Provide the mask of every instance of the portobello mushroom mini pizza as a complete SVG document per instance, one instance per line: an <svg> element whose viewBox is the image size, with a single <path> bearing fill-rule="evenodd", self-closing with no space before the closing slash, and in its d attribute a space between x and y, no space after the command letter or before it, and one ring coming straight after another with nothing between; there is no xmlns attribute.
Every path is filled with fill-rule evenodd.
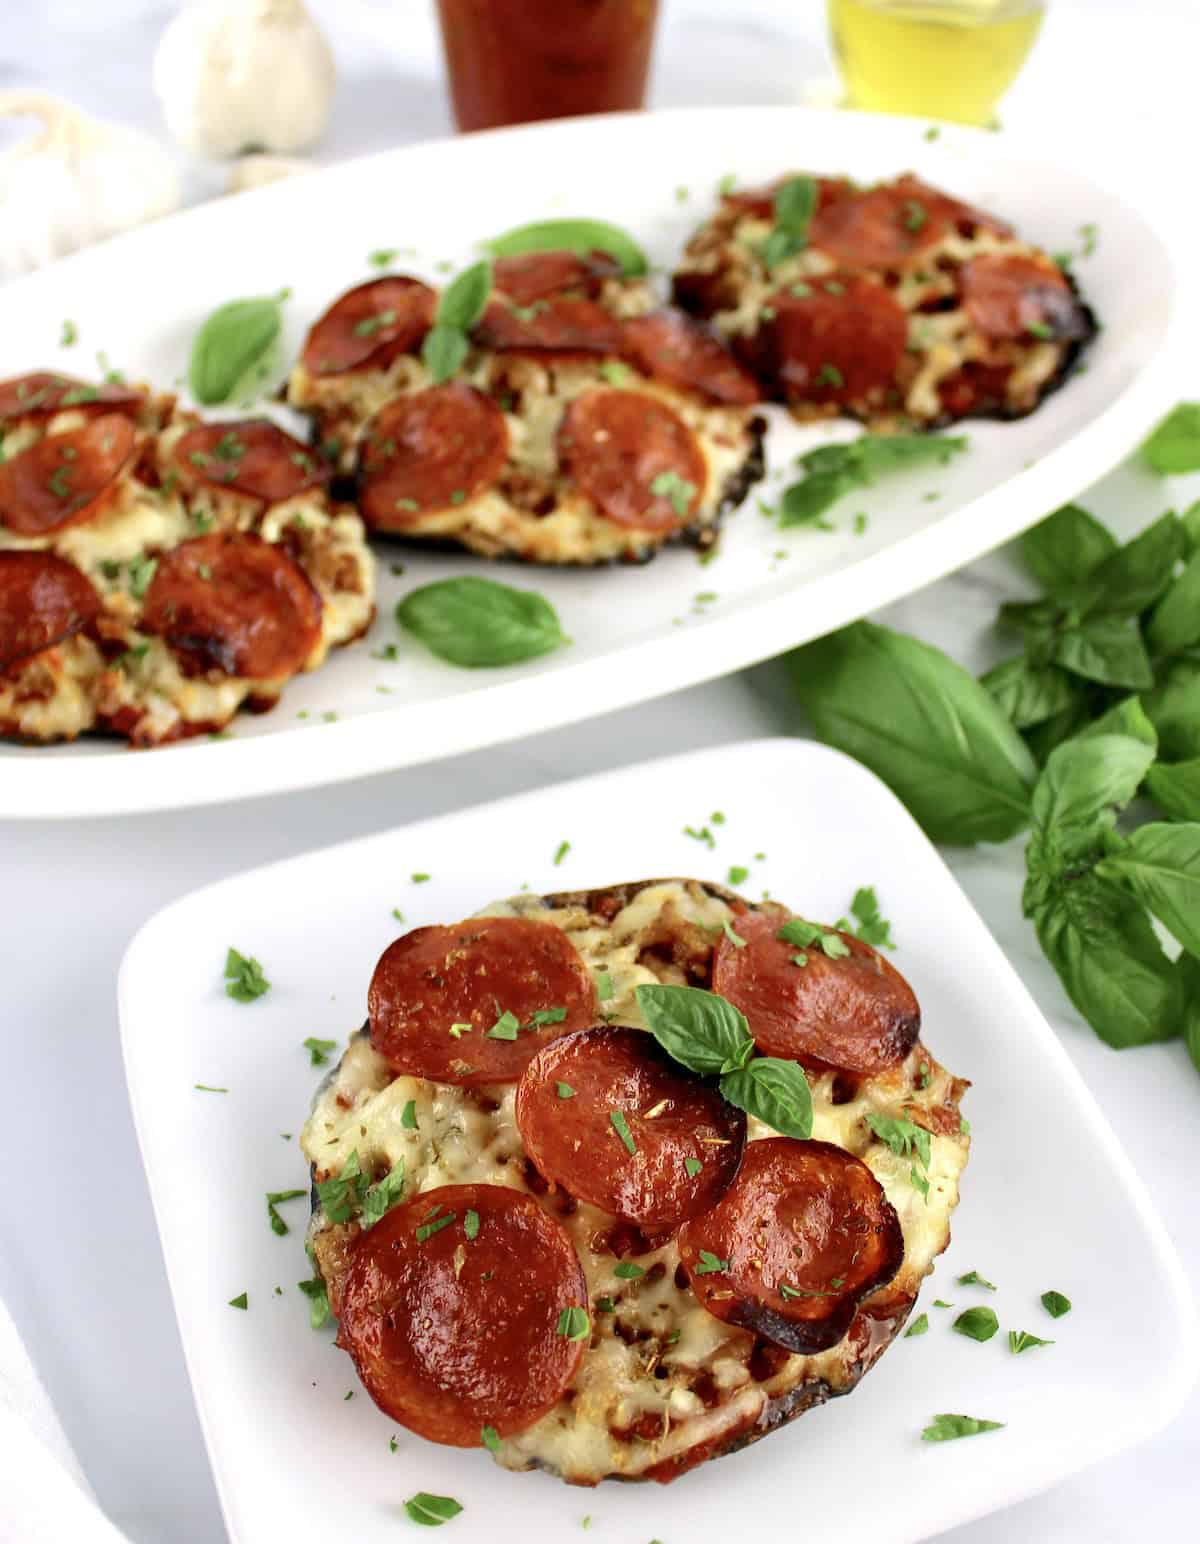
<svg viewBox="0 0 1200 1544"><path fill-rule="evenodd" d="M1032 411L1065 378L1097 328L1069 273L1004 222L908 175L862 188L845 179L790 175L765 188L724 193L717 213L692 236L672 283L677 304L710 321L771 395L805 418L848 414L882 430L899 426L936 426L967 416L1019 417Z"/></svg>
<svg viewBox="0 0 1200 1544"><path fill-rule="evenodd" d="M942 1068L920 1040L920 1010L909 984L881 954L854 936L696 880L674 879L500 902L466 921L407 932L384 951L369 986L369 1018L317 1095L301 1140L314 1177L308 1250L364 1387L390 1419L443 1445L488 1447L507 1469L545 1468L574 1484L610 1478L670 1480L853 1388L901 1330L922 1282L946 1243L969 1143L957 1106L967 1084Z"/></svg>
<svg viewBox="0 0 1200 1544"><path fill-rule="evenodd" d="M436 381L422 358L421 347L434 322L439 297L414 277L396 276L373 280L342 295L311 329L287 390L290 405L312 416L316 439L354 485L358 507L371 531L411 539L457 543L489 557L507 555L538 563L578 565L649 558L669 540L711 545L721 516L762 474L762 422L753 414L759 387L706 325L671 307L659 308L645 281L623 279L609 257L550 250L497 260L491 296L471 333L470 349L452 379Z"/></svg>
<svg viewBox="0 0 1200 1544"><path fill-rule="evenodd" d="M35 741L70 739L91 729L122 735L138 745L152 745L223 727L244 703L259 709L273 705L290 676L318 667L330 648L363 634L373 616L374 568L361 522L354 512L329 500L326 470L308 448L265 418L208 424L139 386L91 385L44 372L0 384L0 734Z"/></svg>

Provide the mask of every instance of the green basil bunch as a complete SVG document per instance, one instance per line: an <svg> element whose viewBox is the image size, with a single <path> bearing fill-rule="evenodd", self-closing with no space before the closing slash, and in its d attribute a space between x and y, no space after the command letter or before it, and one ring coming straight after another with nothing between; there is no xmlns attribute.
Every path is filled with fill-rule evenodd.
<svg viewBox="0 0 1200 1544"><path fill-rule="evenodd" d="M1001 608L1000 622L1021 637L1023 651L977 680L935 647L864 621L791 653L788 674L818 736L861 760L893 788L933 839L947 843L1001 842L1028 830L1023 908L1073 1004L1106 1043L1119 1048L1182 1036L1200 1069L1200 504L1179 517L1168 513L1123 547L1087 511L1070 504L1022 538L1023 557L1046 593L1038 600ZM1200 414L1181 420L1177 409L1143 452L1152 465L1166 443L1170 468L1200 467ZM1152 801L1163 818L1147 820L1129 812L1135 798ZM1194 419L1195 435L1189 449L1182 432ZM1163 948L1163 928L1181 948Z"/></svg>

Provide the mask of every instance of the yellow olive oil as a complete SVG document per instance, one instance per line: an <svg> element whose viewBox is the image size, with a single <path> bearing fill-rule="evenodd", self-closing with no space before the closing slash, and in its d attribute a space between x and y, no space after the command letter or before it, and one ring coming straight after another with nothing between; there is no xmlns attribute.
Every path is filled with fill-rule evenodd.
<svg viewBox="0 0 1200 1544"><path fill-rule="evenodd" d="M848 105L869 110L920 115L980 125L992 123L997 102L1016 78L1040 30L1045 10L1038 0L876 0L828 0L833 46L847 91Z"/></svg>

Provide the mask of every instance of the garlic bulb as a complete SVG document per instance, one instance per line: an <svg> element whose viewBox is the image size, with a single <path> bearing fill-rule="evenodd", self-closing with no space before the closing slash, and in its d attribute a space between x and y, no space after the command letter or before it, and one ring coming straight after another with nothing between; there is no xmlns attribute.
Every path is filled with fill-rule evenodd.
<svg viewBox="0 0 1200 1544"><path fill-rule="evenodd" d="M188 7L169 24L158 46L154 64L154 83L170 131L189 150L220 158L253 149L288 153L310 146L322 135L328 121L335 82L333 54L302 0L205 0Z"/></svg>
<svg viewBox="0 0 1200 1544"><path fill-rule="evenodd" d="M153 139L139 131L93 119L70 104L40 91L0 90L0 118L28 116L42 120L42 132L0 155L0 273L8 276L27 271L95 241L171 211L180 203L178 178L172 158Z"/></svg>

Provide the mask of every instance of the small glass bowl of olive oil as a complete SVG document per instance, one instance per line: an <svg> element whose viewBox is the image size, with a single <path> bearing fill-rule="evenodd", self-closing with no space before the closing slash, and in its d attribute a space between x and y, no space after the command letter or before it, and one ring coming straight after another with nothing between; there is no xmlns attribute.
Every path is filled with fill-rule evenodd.
<svg viewBox="0 0 1200 1544"><path fill-rule="evenodd" d="M833 47L846 90L848 106L877 111L919 115L984 126L994 123L996 105L1017 76L1040 31L1046 8L1044 0L827 0Z"/></svg>

